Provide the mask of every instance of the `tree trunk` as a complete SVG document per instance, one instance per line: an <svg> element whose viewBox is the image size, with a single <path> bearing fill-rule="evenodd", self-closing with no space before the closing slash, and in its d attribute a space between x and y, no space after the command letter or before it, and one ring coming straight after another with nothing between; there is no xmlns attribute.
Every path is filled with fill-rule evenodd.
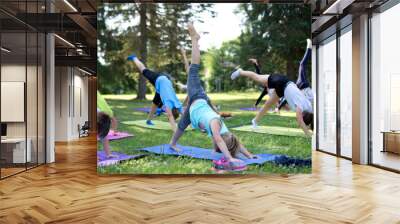
<svg viewBox="0 0 400 224"><path fill-rule="evenodd" d="M147 44L148 40L147 31L147 5L146 3L142 3L141 5L140 3L140 31L141 37L140 58L143 63L146 64L147 58ZM138 88L137 99L141 100L146 99L146 81L145 77L141 74L139 79Z"/></svg>

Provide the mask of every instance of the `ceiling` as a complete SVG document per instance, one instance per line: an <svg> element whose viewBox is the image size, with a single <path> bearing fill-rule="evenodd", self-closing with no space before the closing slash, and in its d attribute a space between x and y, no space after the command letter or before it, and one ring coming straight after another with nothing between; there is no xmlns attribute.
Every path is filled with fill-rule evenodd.
<svg viewBox="0 0 400 224"><path fill-rule="evenodd" d="M97 57L97 45L96 41L97 35L97 23L96 0L36 0L32 1L20 0L0 0L0 24L2 32L6 42L2 44L14 50L7 55L9 56L26 55L25 50L25 35L20 33L31 32L40 33L49 32L56 33L55 42L56 65L63 65L78 66L96 75ZM37 48L32 45L28 44L27 50L29 54L35 52Z"/></svg>

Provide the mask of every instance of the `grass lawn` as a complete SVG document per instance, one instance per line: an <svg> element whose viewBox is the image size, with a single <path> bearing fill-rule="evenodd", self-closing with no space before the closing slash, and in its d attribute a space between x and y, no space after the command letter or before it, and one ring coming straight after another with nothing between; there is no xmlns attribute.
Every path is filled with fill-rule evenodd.
<svg viewBox="0 0 400 224"><path fill-rule="evenodd" d="M211 161L207 160L193 159L186 157L179 157L159 155L148 153L149 156L117 165L106 167L99 167L97 171L101 174L211 174L216 172L211 170ZM311 140L308 138L283 136L263 134L235 131L231 130L253 154L261 153L284 154L288 156L307 159L311 157ZM146 152L138 151L135 149L151 146L169 143L173 131L144 129L139 127L126 125L119 123L118 130L133 133L136 137L111 142L112 151L119 151L128 154L146 154ZM209 94L209 96L215 104L220 106L220 111L233 113L234 117L224 121L228 127L248 124L255 115L255 112L238 110L242 107L252 107L259 94L258 92L254 93L231 92L227 93ZM140 101L135 99L135 95L104 95L107 101L113 109L119 121L141 120L146 119L147 114L134 110L134 108L143 107L149 107L151 104L151 100ZM252 174L275 173L311 173L311 167L282 166L271 163L266 163L262 165L249 165L247 170L239 173ZM264 117L260 125L266 125L297 128L297 124L295 118L295 114L290 112L283 112L279 115L271 113ZM178 144L194 146L212 149L212 140L203 133L196 131L185 132ZM163 115L155 119L160 120L167 121L167 117ZM179 98L183 101L184 95L179 93ZM148 95L146 99L152 99L152 95ZM99 150L102 150L102 145L98 144Z"/></svg>

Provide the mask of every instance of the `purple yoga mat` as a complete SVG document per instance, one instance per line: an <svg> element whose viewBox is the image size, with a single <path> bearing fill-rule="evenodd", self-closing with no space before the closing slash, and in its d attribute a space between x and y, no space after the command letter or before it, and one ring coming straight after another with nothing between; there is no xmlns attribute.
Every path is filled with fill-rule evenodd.
<svg viewBox="0 0 400 224"><path fill-rule="evenodd" d="M119 157L114 158L106 158L106 155L104 151L97 151L97 156L98 160L97 162L97 166L108 166L118 164L122 162L134 159L138 159L143 157L146 155L127 155L122 153L116 152L112 152L111 154Z"/></svg>
<svg viewBox="0 0 400 224"><path fill-rule="evenodd" d="M247 111L258 111L261 110L257 108L257 109L253 107L249 107L247 108L240 108L240 110Z"/></svg>
<svg viewBox="0 0 400 224"><path fill-rule="evenodd" d="M134 108L134 110L146 113L150 113L151 108L149 107L145 107L143 108ZM160 114L165 112L165 108L164 106L161 108L157 108L156 113L156 115L160 115Z"/></svg>
<svg viewBox="0 0 400 224"><path fill-rule="evenodd" d="M132 137L135 135L125 132L113 132L111 130L107 136L110 141L115 140L116 140L127 138Z"/></svg>
<svg viewBox="0 0 400 224"><path fill-rule="evenodd" d="M150 112L150 108L146 107L148 108L134 108L134 110L146 113L149 113Z"/></svg>

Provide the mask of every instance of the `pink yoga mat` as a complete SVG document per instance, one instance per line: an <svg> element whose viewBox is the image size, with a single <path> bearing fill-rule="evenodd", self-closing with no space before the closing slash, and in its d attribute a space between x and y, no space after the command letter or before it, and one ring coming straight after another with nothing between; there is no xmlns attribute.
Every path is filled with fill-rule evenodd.
<svg viewBox="0 0 400 224"><path fill-rule="evenodd" d="M132 137L135 135L125 132L118 132L110 131L107 136L107 137L110 141L114 140L116 140Z"/></svg>
<svg viewBox="0 0 400 224"><path fill-rule="evenodd" d="M99 167L102 166L106 166L115 165L120 163L126 161L134 159L138 159L143 157L146 156L141 154L137 155L127 155L122 153L116 152L114 152L110 153L116 157L114 158L107 158L104 151L97 151L97 157L98 159L97 164Z"/></svg>

